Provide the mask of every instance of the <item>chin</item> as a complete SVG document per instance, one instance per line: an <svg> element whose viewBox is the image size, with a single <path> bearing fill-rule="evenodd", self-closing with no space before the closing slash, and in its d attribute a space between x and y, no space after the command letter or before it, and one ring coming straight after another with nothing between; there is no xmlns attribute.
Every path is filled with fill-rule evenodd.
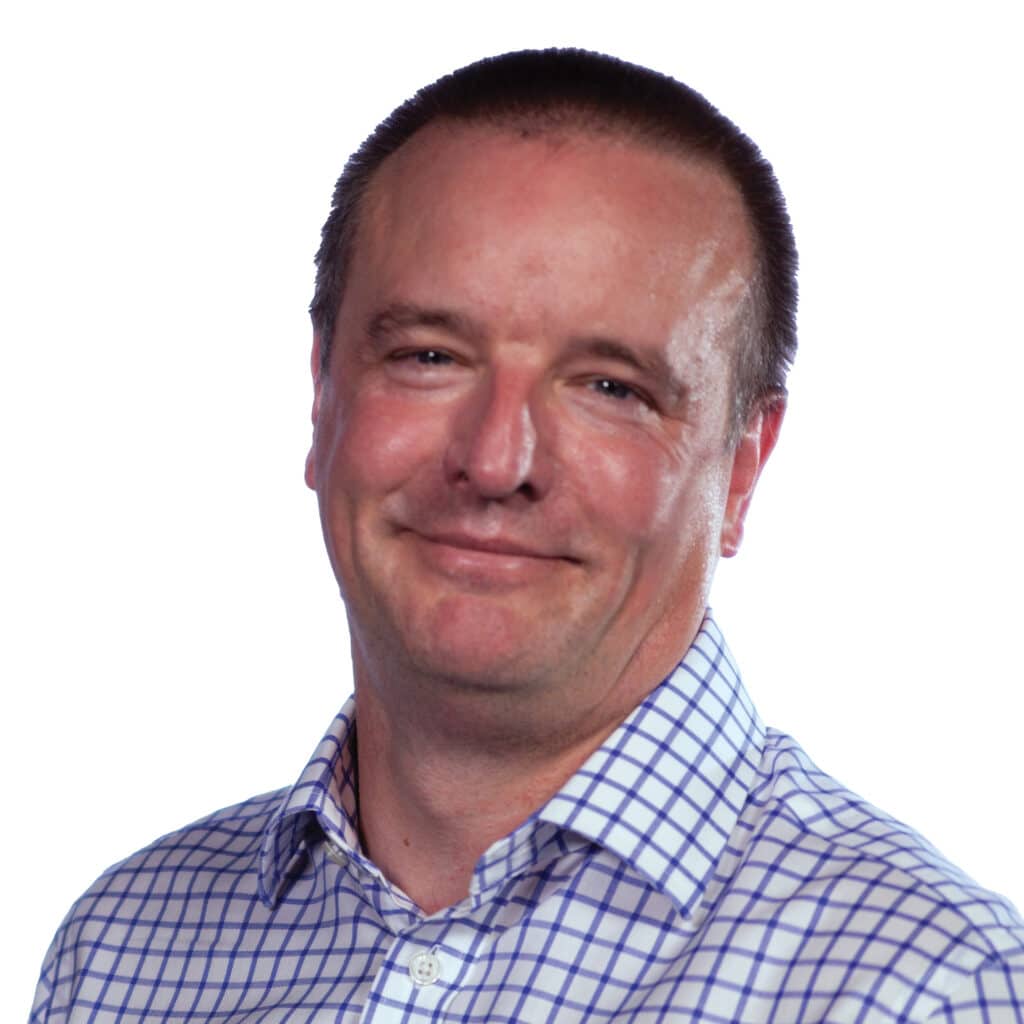
<svg viewBox="0 0 1024 1024"><path fill-rule="evenodd" d="M444 679L461 687L490 691L533 688L556 665L563 666L569 655L563 629L555 631L532 616L521 616L504 604L462 598L437 602L412 630L401 632L408 657L418 672Z"/></svg>

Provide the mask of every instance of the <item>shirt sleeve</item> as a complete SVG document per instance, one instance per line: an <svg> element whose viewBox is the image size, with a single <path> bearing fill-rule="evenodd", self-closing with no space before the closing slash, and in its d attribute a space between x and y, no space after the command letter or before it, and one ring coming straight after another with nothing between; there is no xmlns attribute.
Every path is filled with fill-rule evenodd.
<svg viewBox="0 0 1024 1024"><path fill-rule="evenodd" d="M65 1024L68 1020L71 1009L68 1005L74 980L73 976L75 957L68 949L66 940L67 918L57 931L47 951L42 965L29 1019L29 1024Z"/></svg>
<svg viewBox="0 0 1024 1024"><path fill-rule="evenodd" d="M29 1020L29 1024L55 1024L59 1018L50 1015L50 1008L53 985L53 967L54 963L51 950L44 964L37 986Z"/></svg>
<svg viewBox="0 0 1024 1024"><path fill-rule="evenodd" d="M1024 952L999 961L988 961L955 992L947 999L939 1010L928 1018L929 1024L1024 1024Z"/></svg>

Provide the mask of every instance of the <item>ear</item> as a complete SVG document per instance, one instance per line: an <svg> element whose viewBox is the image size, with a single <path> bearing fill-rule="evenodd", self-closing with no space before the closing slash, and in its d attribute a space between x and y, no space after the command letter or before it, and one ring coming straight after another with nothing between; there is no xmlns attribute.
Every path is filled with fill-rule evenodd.
<svg viewBox="0 0 1024 1024"><path fill-rule="evenodd" d="M728 496L720 539L720 549L723 557L731 557L738 552L743 537L744 521L760 474L777 441L786 407L785 396L776 396L765 401L750 417L734 449Z"/></svg>
<svg viewBox="0 0 1024 1024"><path fill-rule="evenodd" d="M314 398L312 408L311 418L314 429L314 436L305 463L305 480L308 487L315 490L314 454L316 430L319 418L322 383L322 374L320 354L320 339L318 331L314 333L311 357L311 372L314 389Z"/></svg>

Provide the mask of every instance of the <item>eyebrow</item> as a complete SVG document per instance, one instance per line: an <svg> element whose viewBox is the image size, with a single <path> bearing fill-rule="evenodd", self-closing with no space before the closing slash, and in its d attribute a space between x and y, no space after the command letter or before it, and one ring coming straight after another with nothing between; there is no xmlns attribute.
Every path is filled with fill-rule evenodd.
<svg viewBox="0 0 1024 1024"><path fill-rule="evenodd" d="M449 309L424 307L414 303L395 302L369 317L366 334L372 341L377 342L400 330L420 327L438 330L468 340L479 340L487 334L484 328L469 316ZM689 398L689 389L677 376L668 360L658 352L648 353L617 339L603 336L582 336L571 339L566 354L571 357L592 356L619 362L632 368L661 384L675 401L683 401Z"/></svg>
<svg viewBox="0 0 1024 1024"><path fill-rule="evenodd" d="M568 350L570 355L589 355L620 362L633 368L648 377L661 383L675 400L685 400L688 396L688 389L684 382L678 377L670 363L658 352L651 353L640 351L628 344L613 338L597 336L573 339Z"/></svg>
<svg viewBox="0 0 1024 1024"><path fill-rule="evenodd" d="M440 330L451 335L472 340L483 336L483 331L475 321L463 314L440 308L436 309L409 303L393 303L371 316L367 324L367 335L374 341L378 341L394 332L411 328L422 327Z"/></svg>

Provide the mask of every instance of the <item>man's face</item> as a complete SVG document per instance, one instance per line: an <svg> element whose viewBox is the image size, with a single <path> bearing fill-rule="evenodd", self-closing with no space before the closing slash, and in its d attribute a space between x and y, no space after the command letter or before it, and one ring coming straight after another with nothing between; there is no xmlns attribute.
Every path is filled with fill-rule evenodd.
<svg viewBox="0 0 1024 1024"><path fill-rule="evenodd" d="M673 666L698 626L717 556L736 539L758 464L727 445L732 353L753 263L752 247L739 195L716 170L623 139L585 135L527 137L494 128L431 125L386 161L367 198L326 375L319 379L307 480L318 493L325 542L349 612L357 673L415 674L472 689L553 696L595 706L624 700L626 708Z"/></svg>

